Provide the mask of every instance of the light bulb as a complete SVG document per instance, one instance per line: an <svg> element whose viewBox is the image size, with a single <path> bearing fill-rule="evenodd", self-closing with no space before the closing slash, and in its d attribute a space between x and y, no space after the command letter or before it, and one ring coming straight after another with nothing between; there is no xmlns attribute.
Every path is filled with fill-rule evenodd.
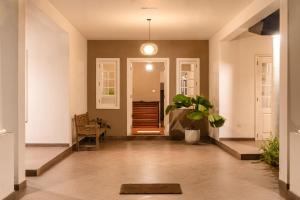
<svg viewBox="0 0 300 200"><path fill-rule="evenodd" d="M150 72L153 71L153 65L150 63L146 64L146 68L145 66L146 71Z"/></svg>
<svg viewBox="0 0 300 200"><path fill-rule="evenodd" d="M145 43L141 46L140 50L143 55L147 55L149 56L157 54L158 48L156 44L152 43Z"/></svg>

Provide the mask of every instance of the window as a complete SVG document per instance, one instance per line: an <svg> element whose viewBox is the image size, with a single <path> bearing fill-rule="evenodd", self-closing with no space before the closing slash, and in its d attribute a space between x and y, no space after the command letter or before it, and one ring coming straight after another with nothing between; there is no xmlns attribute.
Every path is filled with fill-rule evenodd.
<svg viewBox="0 0 300 200"><path fill-rule="evenodd" d="M96 61L96 109L119 109L120 107L120 81L119 83L120 77L120 59L118 58L97 58Z"/></svg>
<svg viewBox="0 0 300 200"><path fill-rule="evenodd" d="M201 94L200 93L200 86L199 82L200 72L200 59L198 58L177 58L176 61L177 65L176 70L177 68L177 84L176 88L177 90L177 94L181 94L189 96L193 96Z"/></svg>

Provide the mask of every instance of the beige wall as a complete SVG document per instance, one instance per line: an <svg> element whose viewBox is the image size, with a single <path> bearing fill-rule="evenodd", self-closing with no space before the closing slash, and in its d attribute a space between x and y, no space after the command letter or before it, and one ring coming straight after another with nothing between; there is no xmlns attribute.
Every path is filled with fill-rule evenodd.
<svg viewBox="0 0 300 200"><path fill-rule="evenodd" d="M132 64L133 68L133 101L159 101L160 99L160 84L161 74L163 77L163 70L164 72L163 63L152 63L153 67L153 71L149 72L145 71L145 67L147 63L141 63L134 63Z"/></svg>
<svg viewBox="0 0 300 200"><path fill-rule="evenodd" d="M87 86L88 94L88 109L91 118L97 116L108 120L112 127L110 135L126 136L127 110L127 88L126 84L127 80L126 68L127 58L136 58L145 57L140 53L139 48L144 41L88 41L88 88ZM200 86L201 84L200 93L208 97L208 71L209 73L208 65L208 41L190 41L155 41L159 48L158 54L154 57L170 58L170 100L176 93L176 58L180 58L184 57L191 58L200 58ZM102 58L120 58L120 63L121 67L120 72L120 81L121 85L120 98L120 110L96 110L96 90L95 86L96 76L96 58ZM207 132L207 128L203 128L202 132Z"/></svg>

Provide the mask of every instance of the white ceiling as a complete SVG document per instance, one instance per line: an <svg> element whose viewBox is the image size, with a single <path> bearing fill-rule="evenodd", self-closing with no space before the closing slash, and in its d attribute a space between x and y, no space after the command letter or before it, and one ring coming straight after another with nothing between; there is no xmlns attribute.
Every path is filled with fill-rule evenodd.
<svg viewBox="0 0 300 200"><path fill-rule="evenodd" d="M111 39L120 40L140 40L147 39L148 26L145 18L152 18L152 31L151 35L152 39L165 40L204 39L208 39L224 25L244 8L254 0L49 0L87 39L94 40L107 40ZM141 9L143 8L156 8L154 9Z"/></svg>

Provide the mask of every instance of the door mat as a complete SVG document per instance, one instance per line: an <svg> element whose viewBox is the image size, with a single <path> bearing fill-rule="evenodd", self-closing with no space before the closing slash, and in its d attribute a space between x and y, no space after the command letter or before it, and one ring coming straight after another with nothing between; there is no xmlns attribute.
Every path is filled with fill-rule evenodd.
<svg viewBox="0 0 300 200"><path fill-rule="evenodd" d="M180 184L174 183L155 183L153 184L123 184L121 185L120 194L182 194L182 190L181 189Z"/></svg>

